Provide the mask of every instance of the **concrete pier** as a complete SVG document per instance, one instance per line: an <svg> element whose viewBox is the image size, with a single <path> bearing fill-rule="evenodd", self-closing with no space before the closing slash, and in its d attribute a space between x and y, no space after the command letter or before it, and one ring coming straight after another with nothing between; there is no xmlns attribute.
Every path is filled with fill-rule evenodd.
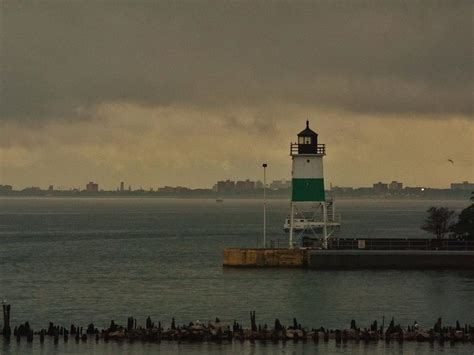
<svg viewBox="0 0 474 355"><path fill-rule="evenodd" d="M292 267L322 269L359 269L363 268L370 269L432 269L436 268L451 269L474 269L474 251L458 250L365 250L361 249L345 250L286 249L240 249L230 248L224 250L224 258L223 265L227 267Z"/></svg>
<svg viewBox="0 0 474 355"><path fill-rule="evenodd" d="M426 250L310 250L309 257L308 267L318 269L359 269L363 268L372 269L381 269L385 268L396 269L433 269L437 268L450 269L474 269L474 251L466 251Z"/></svg>
<svg viewBox="0 0 474 355"><path fill-rule="evenodd" d="M304 249L246 249L228 248L224 250L224 266L235 267L308 267L308 250Z"/></svg>

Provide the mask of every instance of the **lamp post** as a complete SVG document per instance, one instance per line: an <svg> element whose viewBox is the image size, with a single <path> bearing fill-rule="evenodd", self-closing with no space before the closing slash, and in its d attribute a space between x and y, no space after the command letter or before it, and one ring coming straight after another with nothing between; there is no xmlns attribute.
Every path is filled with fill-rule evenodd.
<svg viewBox="0 0 474 355"><path fill-rule="evenodd" d="M265 163L262 164L264 174L263 189L263 248L266 248L266 170L267 164Z"/></svg>

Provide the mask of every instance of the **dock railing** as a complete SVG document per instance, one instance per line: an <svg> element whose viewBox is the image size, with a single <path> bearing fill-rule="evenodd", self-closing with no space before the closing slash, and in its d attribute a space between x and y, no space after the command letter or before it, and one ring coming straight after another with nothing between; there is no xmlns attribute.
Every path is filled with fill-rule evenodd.
<svg viewBox="0 0 474 355"><path fill-rule="evenodd" d="M407 238L371 238L367 239L357 238L333 238L329 240L329 249L334 250L421 250L435 250L458 251L474 251L474 241L448 239L439 241L435 239ZM284 238L277 238L273 239L269 239L265 248L272 249L283 249L288 248L288 239ZM307 247L311 249L312 247L308 245Z"/></svg>

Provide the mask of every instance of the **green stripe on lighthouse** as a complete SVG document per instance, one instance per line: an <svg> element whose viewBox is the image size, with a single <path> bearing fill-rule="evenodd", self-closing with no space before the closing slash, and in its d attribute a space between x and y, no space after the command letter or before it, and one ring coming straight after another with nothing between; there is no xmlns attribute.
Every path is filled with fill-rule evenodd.
<svg viewBox="0 0 474 355"><path fill-rule="evenodd" d="M325 201L324 180L323 178L293 178L292 181L292 201Z"/></svg>

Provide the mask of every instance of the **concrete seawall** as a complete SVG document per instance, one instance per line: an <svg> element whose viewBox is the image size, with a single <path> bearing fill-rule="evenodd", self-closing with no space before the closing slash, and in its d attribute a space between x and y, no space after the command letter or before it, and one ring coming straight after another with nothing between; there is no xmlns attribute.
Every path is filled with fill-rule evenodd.
<svg viewBox="0 0 474 355"><path fill-rule="evenodd" d="M224 250L224 260L223 265L233 267L308 267L308 250L302 249L244 249L228 248Z"/></svg>
<svg viewBox="0 0 474 355"><path fill-rule="evenodd" d="M224 260L223 265L229 267L292 267L322 269L381 269L385 268L400 269L408 268L419 269L435 268L454 269L474 269L474 251L418 250L321 250L299 249L230 249L224 249Z"/></svg>
<svg viewBox="0 0 474 355"><path fill-rule="evenodd" d="M415 269L420 268L470 269L474 269L474 251L446 251L424 250L313 250L309 252L309 260L308 267L318 269L324 269L343 268L350 269L365 268L369 269L388 268L398 269L409 268Z"/></svg>

